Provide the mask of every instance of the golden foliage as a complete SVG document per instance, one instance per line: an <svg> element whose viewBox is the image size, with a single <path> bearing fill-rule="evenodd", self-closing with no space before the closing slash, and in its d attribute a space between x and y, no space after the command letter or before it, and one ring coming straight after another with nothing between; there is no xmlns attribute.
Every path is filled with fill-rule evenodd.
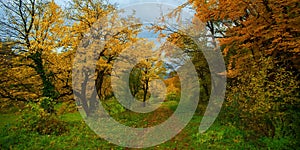
<svg viewBox="0 0 300 150"><path fill-rule="evenodd" d="M296 0L242 0L244 1L234 0L229 1L227 0L188 0L194 7L197 13L196 15L202 22L209 22L220 23L227 29L222 39L219 39L221 46L225 46L224 53L230 57L232 57L229 63L234 65L230 65L229 72L231 72L233 77L247 67L242 65L249 63L249 62L266 55L273 56L278 61L286 63L289 61L294 61L294 67L299 68L297 58L299 58L299 49L300 45L299 38L300 26L299 28L300 14L299 2ZM236 57L232 56L234 55L239 55ZM243 61L246 59L250 61Z"/></svg>

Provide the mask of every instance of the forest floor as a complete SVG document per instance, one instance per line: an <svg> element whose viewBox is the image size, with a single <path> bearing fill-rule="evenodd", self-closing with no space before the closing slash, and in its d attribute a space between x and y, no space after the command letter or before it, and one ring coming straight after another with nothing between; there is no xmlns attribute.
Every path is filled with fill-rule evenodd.
<svg viewBox="0 0 300 150"><path fill-rule="evenodd" d="M20 112L0 114L0 149L76 149L129 149L127 148L123 148L108 142L97 135L86 125L78 111L76 112L63 114L59 118L67 122L69 131L60 135L42 135L36 132L29 132L18 127L20 115ZM194 115L192 119L189 123L180 133L170 140L164 143L147 149L255 149L267 146L265 144L262 139L254 139L245 135L250 135L244 131L239 130L230 124L223 125L217 120L204 134L199 134L198 130L202 116ZM126 111L118 114L116 120L130 126L141 127L153 126L158 123L163 122L164 118L168 117L171 110L165 110L167 109L142 115L138 115L134 113ZM167 112L167 113L160 112L162 111Z"/></svg>

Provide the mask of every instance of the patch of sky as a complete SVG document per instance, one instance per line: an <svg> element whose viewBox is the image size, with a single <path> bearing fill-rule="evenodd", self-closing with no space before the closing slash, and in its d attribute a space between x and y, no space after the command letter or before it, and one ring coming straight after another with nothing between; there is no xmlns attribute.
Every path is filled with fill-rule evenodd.
<svg viewBox="0 0 300 150"><path fill-rule="evenodd" d="M124 9L124 14L123 12L122 16L125 17L134 13L135 17L140 19L140 20L143 25L142 31L139 35L139 37L146 38L150 40L155 42L155 44L159 44L157 38L159 34L154 32L147 29L147 26L151 26L151 24L159 24L162 17L162 16L166 17L166 15L170 13L182 3L178 3L181 1L157 1L149 0L143 1L131 0L128 4L129 0L127 1L122 1L123 6L120 3L120 9ZM176 18L169 18L167 22L167 24L171 25L172 26L176 26L177 22ZM182 20L187 20L191 21L193 15L185 13L184 11L184 14L181 19ZM163 38L162 41L164 41Z"/></svg>
<svg viewBox="0 0 300 150"><path fill-rule="evenodd" d="M169 24L167 25L176 30L176 28L180 28L177 18L168 18L165 16L171 12L179 6L186 2L181 0L175 1L161 1L145 0L141 1L135 0L128 0L126 1L119 2L120 9L124 9L123 18L129 15L136 14L134 16L140 20L143 25L142 30L138 35L138 37L147 39L155 43L157 50L161 46L166 42L165 38L158 40L159 33L155 33L155 32L148 29L147 30L147 26L151 26L153 24ZM165 63L167 69L167 73L171 73L169 72L176 70L185 63L184 59L187 59L187 56L180 55L184 58L169 58L164 56L164 50L162 53L162 59ZM192 19L194 15L192 11L185 9L182 13L180 20L181 23L187 25L185 26L191 25ZM166 23L161 23L160 20L164 15L166 19ZM163 33L168 34L165 30Z"/></svg>

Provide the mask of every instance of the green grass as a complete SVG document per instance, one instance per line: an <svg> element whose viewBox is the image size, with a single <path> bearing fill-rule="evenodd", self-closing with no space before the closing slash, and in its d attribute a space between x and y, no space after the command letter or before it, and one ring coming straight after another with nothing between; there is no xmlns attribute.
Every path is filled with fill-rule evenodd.
<svg viewBox="0 0 300 150"><path fill-rule="evenodd" d="M0 124L0 149L76 149L124 149L126 148L119 147L104 140L94 133L84 122L79 112L75 112L73 113L67 113L60 116L60 118L68 123L69 132L64 133L58 136L54 135L41 135L35 132L29 132L21 128L18 128L18 122L17 120L19 116L14 113L8 114L0 114L1 123ZM170 140L158 146L147 148L148 149L256 149L267 148L273 142L273 145L282 141L273 141L268 138L256 139L251 139L248 132L239 130L230 124L223 125L217 121L214 123L208 131L202 134L198 134L198 128L202 117L195 115L186 127L176 136ZM144 127L152 126L159 122L153 122L153 120L160 119L162 121L171 114L162 115L163 111L166 111L167 107L163 107L163 110L152 113L142 115L131 112L124 112L114 116L116 120L129 126Z"/></svg>
<svg viewBox="0 0 300 150"><path fill-rule="evenodd" d="M70 113L64 114L61 116L62 120L69 122L78 122L83 120L82 117L79 112L74 112L76 113Z"/></svg>
<svg viewBox="0 0 300 150"><path fill-rule="evenodd" d="M2 127L8 124L11 124L16 122L18 115L17 115L13 113L9 114L1 114L0 117L0 121L1 119L0 123L0 127Z"/></svg>

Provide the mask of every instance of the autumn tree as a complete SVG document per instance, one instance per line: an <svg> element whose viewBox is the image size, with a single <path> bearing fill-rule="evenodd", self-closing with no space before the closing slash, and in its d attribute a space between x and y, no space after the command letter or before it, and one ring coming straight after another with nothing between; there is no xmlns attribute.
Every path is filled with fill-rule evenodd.
<svg viewBox="0 0 300 150"><path fill-rule="evenodd" d="M161 21L160 25L155 25L152 27L155 32L161 32L161 38L166 38L167 43L162 47L167 49L168 45L173 45L171 49L178 49L178 51L182 51L182 53L170 52L167 53L168 56L176 59L169 60L172 65L179 67L183 65L186 60L191 60L197 72L199 80L200 86L200 96L201 101L199 107L203 113L209 100L211 91L213 86L217 86L218 82L214 80L211 80L212 76L219 79L223 78L222 74L225 70L221 69L222 65L222 61L218 61L223 58L222 57L219 50L216 39L207 26L207 24L201 23L199 19L195 18L190 22L184 23L179 22L176 25L168 23L170 19L171 20L177 17L178 13L181 13L181 8L187 4L184 4L170 13ZM176 78L172 79L177 82ZM173 84L167 83L171 86Z"/></svg>
<svg viewBox="0 0 300 150"><path fill-rule="evenodd" d="M73 49L76 50L76 55L85 57L89 55L96 60L95 75L96 92L102 101L107 95L105 94L112 94L106 90L110 88L109 78L110 79L113 62L120 52L132 42L134 41L139 30L140 25L136 19L132 17L124 18L120 17L118 11L111 5L99 0L92 1L88 0L84 1L73 0L70 4L69 13L70 18L75 22L72 27L72 31L74 39ZM84 81L78 81L82 83L80 88L73 91L75 95L80 98L80 101L88 117L92 113L97 109L99 101L95 99L89 99L85 90L89 87L85 84L89 78L93 78L93 75L85 74ZM90 65L87 61L83 60L84 63L77 63L77 68L84 69L86 65ZM92 50L93 46L98 47L99 52L94 57L93 53L96 52ZM99 44L92 43L97 41L99 41ZM90 96L95 96L95 94L90 94ZM83 45L86 41L87 45Z"/></svg>
<svg viewBox="0 0 300 150"><path fill-rule="evenodd" d="M35 82L31 83L31 85L24 88L40 87L42 91L38 90L29 90L40 96L53 98L57 98L59 94L54 85L53 71L48 69L52 62L52 56L58 48L65 46L67 29L64 24L64 14L60 7L52 1L41 1L31 0L27 1L17 0L12 1L0 1L1 7L6 15L2 17L0 22L1 26L1 36L10 38L15 42L14 49L15 53L19 56L14 61L13 75L15 73L20 74L20 76L31 76L32 80L37 76L33 75L36 74L39 79L35 79ZM22 82L26 82L20 79L19 86L24 86Z"/></svg>
<svg viewBox="0 0 300 150"><path fill-rule="evenodd" d="M237 113L230 117L240 117L239 119L245 123L243 127L247 127L267 136L275 137L282 136L286 136L289 131L290 136L299 138L299 134L295 134L299 122L292 118L299 118L299 96L296 91L299 91L299 82L297 82L299 75L299 33L300 29L297 22L299 22L299 2L295 0L286 1L282 0L248 0L238 1L216 0L189 0L196 11L195 17L206 23L208 27L213 27L211 31L215 38L219 41L227 61L227 71L226 75L231 78L230 88L227 97L228 103Z"/></svg>
<svg viewBox="0 0 300 150"><path fill-rule="evenodd" d="M146 108L146 103L150 96L155 99L162 96L166 91L162 89L164 85L163 81L166 74L166 70L161 59L161 52L159 49L155 49L155 45L154 43L142 38L140 38L126 49L122 51L114 66L112 85L116 91L118 91L121 98L126 99L126 103L131 107L131 102L133 99L142 101L142 105ZM136 107L141 107L139 106L133 106ZM126 86L129 85L129 88Z"/></svg>
<svg viewBox="0 0 300 150"><path fill-rule="evenodd" d="M141 70L136 67L132 69L129 79L129 85L131 93L133 97L136 97L139 92L141 87L141 83L142 75Z"/></svg>
<svg viewBox="0 0 300 150"><path fill-rule="evenodd" d="M113 12L116 9L112 5L103 0L73 0L69 2L69 5L67 9L68 13L68 17L72 22L72 31L74 40L73 41L72 46L75 51L77 47L80 42L84 37L85 33L91 28L92 28L93 24Z"/></svg>
<svg viewBox="0 0 300 150"><path fill-rule="evenodd" d="M208 66L207 59L211 59L212 58L207 58L209 53L212 57L214 52L213 48L207 47L208 40L204 38L202 41L199 39L191 37L185 33L183 33L179 30L175 33L173 33L168 36L168 41L175 44L177 46L183 51L190 57L193 63L198 74L199 81L201 86L200 89L201 101L205 104L208 100L210 95L211 85L211 73ZM205 52L206 55L204 55L204 50Z"/></svg>
<svg viewBox="0 0 300 150"><path fill-rule="evenodd" d="M228 76L237 76L240 71L248 67L248 62L259 59L260 57L273 56L277 63L289 68L299 68L297 58L299 55L299 33L300 29L297 23L299 19L299 3L295 0L288 1L280 0L255 0L237 1L215 0L208 1L204 0L198 1L190 0L189 2L193 5L196 11L196 17L200 19L201 21L206 22L208 27L213 27L211 31L215 38L219 39L221 46L224 46L224 54L230 57L228 68Z"/></svg>
<svg viewBox="0 0 300 150"><path fill-rule="evenodd" d="M165 69L163 66L163 62L158 60L156 59L158 58L152 57L154 58L150 58L142 60L139 64L137 64L133 70L138 71L140 74L139 78L135 79L132 80L139 83L136 84L141 86L139 87L142 92L142 98L144 108L146 105L146 100L148 99L150 87L152 81L157 79L162 80L165 74ZM153 90L160 90L160 88L156 88ZM154 86L154 83L152 83L153 85L151 86ZM153 94L152 96L154 96Z"/></svg>
<svg viewBox="0 0 300 150"><path fill-rule="evenodd" d="M173 71L169 73L169 77L164 81L167 87L167 91L169 96L176 96L172 98L180 97L180 90L181 88L179 76L177 75L176 71Z"/></svg>
<svg viewBox="0 0 300 150"><path fill-rule="evenodd" d="M1 75L0 84L0 103L1 105L0 110L2 111L6 111L13 107L19 108L20 106L24 106L24 102L27 102L29 98L37 98L37 96L34 91L35 90L40 90L37 88L33 88L32 85L34 83L38 80L32 71L28 70L20 69L22 70L17 70L14 66L14 61L18 56L13 52L13 48L15 44L13 41L8 40L7 40L0 41L0 77ZM24 74L26 70L27 72L26 77ZM15 72L15 71L19 71L20 72Z"/></svg>
<svg viewBox="0 0 300 150"><path fill-rule="evenodd" d="M52 53L51 56L51 62L52 62L48 69L52 71L53 73L53 77L55 80L53 83L55 87L55 88L59 94L58 98L60 101L69 102L73 102L71 101L75 99L73 97L72 78L72 67L74 58L74 54L73 50L68 50L64 52Z"/></svg>

